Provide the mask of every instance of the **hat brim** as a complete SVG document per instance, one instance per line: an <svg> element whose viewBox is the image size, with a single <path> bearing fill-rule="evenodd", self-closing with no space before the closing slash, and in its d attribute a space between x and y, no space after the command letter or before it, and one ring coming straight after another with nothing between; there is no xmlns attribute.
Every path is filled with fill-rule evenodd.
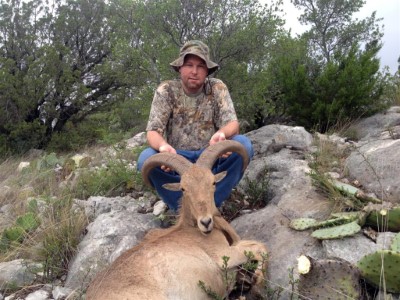
<svg viewBox="0 0 400 300"><path fill-rule="evenodd" d="M177 72L179 72L179 68L183 65L185 57L190 54L198 57L205 61L208 69L208 74L211 74L218 70L219 66L219 65L214 62L210 60L206 60L204 56L200 55L197 53L186 52L185 54L181 56L170 64L171 67Z"/></svg>

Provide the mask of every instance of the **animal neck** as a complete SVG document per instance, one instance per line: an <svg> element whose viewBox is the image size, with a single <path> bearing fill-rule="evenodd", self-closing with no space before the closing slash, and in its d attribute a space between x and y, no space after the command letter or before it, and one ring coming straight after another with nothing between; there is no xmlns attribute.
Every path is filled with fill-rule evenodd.
<svg viewBox="0 0 400 300"><path fill-rule="evenodd" d="M233 245L240 241L240 237L231 225L221 216L215 216L214 219L215 228L221 231L224 235L230 245Z"/></svg>
<svg viewBox="0 0 400 300"><path fill-rule="evenodd" d="M186 202L185 199L182 199L182 205L179 212L179 216L177 224L178 224L181 226L183 225L193 227L197 227L197 221L195 217L194 217L190 208L186 204L185 206Z"/></svg>

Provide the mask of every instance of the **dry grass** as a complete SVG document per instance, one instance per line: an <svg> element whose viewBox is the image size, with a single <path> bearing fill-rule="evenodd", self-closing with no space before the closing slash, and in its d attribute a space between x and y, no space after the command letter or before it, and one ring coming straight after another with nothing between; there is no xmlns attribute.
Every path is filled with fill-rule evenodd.
<svg viewBox="0 0 400 300"><path fill-rule="evenodd" d="M71 168L70 159L75 153L68 153L61 155L51 153L37 152L21 157L11 157L3 161L0 165L0 206L4 213L0 213L0 262L21 258L31 259L42 264L43 282L50 282L66 274L69 261L73 255L87 225L88 221L83 211L74 204L74 200L79 195L109 195L113 196L128 192L134 186L140 186L141 177L129 164L136 159L140 148L136 151L128 150L122 147L110 148L90 147L81 152L90 156L90 164L82 168L76 167ZM34 215L40 225L30 228L21 229L17 220L27 214ZM30 166L18 171L18 165L24 161L30 162ZM16 232L18 237L14 240L14 235L5 235L6 231Z"/></svg>
<svg viewBox="0 0 400 300"><path fill-rule="evenodd" d="M314 138L315 140L315 145L318 149L312 156L310 166L312 170L311 176L314 184L322 194L333 202L333 211L337 212L347 210L359 209L360 203L357 199L353 198L337 189L332 182L331 172L337 173L341 177L345 177L345 161L350 153L350 149L349 147L333 141L329 135ZM339 138L337 135L335 138Z"/></svg>

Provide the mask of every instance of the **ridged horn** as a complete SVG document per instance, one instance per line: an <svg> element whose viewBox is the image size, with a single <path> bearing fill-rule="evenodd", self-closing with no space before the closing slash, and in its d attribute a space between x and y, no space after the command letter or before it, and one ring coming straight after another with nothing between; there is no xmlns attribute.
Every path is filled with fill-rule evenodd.
<svg viewBox="0 0 400 300"><path fill-rule="evenodd" d="M172 169L181 175L193 164L184 157L180 155L172 153L166 152L162 152L164 153L159 153L152 156L147 159L144 163L141 171L143 179L146 185L152 186L148 176L150 172L153 168L158 167L163 165L167 167Z"/></svg>
<svg viewBox="0 0 400 300"><path fill-rule="evenodd" d="M243 161L243 166L242 170L245 170L249 162L249 158L246 150L244 146L240 143L236 141L232 140L226 140L217 143L206 148L200 156L196 163L197 165L205 167L211 169L215 162L221 154L228 152L236 152L242 157Z"/></svg>

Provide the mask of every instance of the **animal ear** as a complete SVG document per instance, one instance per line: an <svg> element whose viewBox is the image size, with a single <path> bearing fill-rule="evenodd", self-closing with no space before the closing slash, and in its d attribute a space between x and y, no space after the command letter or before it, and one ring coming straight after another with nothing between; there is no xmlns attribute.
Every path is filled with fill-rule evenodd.
<svg viewBox="0 0 400 300"><path fill-rule="evenodd" d="M215 178L216 182L220 182L224 177L225 179L226 174L227 176L227 171L222 171L224 172L221 172L215 175Z"/></svg>
<svg viewBox="0 0 400 300"><path fill-rule="evenodd" d="M168 190L173 191L179 191L181 190L181 186L180 183L165 183L167 184L163 184L162 187Z"/></svg>

